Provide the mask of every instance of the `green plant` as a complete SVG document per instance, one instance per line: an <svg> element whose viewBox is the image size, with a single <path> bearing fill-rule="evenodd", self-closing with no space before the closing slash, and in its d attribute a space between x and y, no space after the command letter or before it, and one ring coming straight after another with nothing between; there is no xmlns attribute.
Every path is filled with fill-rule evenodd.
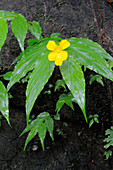
<svg viewBox="0 0 113 170"><path fill-rule="evenodd" d="M112 157L112 151L108 150L109 151L104 152L104 155L106 158L107 161L111 155Z"/></svg>
<svg viewBox="0 0 113 170"><path fill-rule="evenodd" d="M95 81L96 81L102 85L103 87L104 85L104 84L102 80L102 76L100 75L90 75L90 79L89 83L90 85Z"/></svg>
<svg viewBox="0 0 113 170"><path fill-rule="evenodd" d="M28 143L34 136L38 133L42 146L42 147L44 151L44 141L46 134L47 129L49 133L51 138L53 139L51 140L54 140L53 133L54 126L54 122L52 118L48 112L42 112L44 113L40 113L35 120L31 121L30 120L29 127L26 127L20 136L21 136L25 133L29 131L30 131L28 135L25 143L24 150L25 150Z"/></svg>
<svg viewBox="0 0 113 170"><path fill-rule="evenodd" d="M61 94L58 101L57 100L56 108L57 114L65 103L66 104L74 110L73 105L72 101L73 103L75 100L72 94L69 92L68 94L62 93L64 94Z"/></svg>
<svg viewBox="0 0 113 170"><path fill-rule="evenodd" d="M108 142L107 143L104 147L106 149L111 146L113 146L113 126L111 126L111 129L107 129L105 133L105 135L107 135L109 136L105 138L104 141L104 142Z"/></svg>
<svg viewBox="0 0 113 170"><path fill-rule="evenodd" d="M66 92L66 88L65 81L62 79L60 79L56 81L55 86L54 92L55 91L60 90L61 87L63 87Z"/></svg>
<svg viewBox="0 0 113 170"><path fill-rule="evenodd" d="M59 135L63 135L63 131L59 129L56 129L56 130L58 134Z"/></svg>
<svg viewBox="0 0 113 170"><path fill-rule="evenodd" d="M11 21L11 28L15 37L16 37L22 52L13 63L17 62L17 63L13 71L9 82L6 90L2 83L0 84L1 86L0 90L3 89L6 96L6 98L3 98L3 93L1 98L7 105L5 108L8 107L8 103L8 99L6 91L9 91L14 84L18 82L30 71L32 72L28 80L26 92L26 110L27 126L22 134L30 130L30 132L25 144L25 149L28 142L38 133L40 138L43 149L44 149L44 140L47 129L51 135L53 140L52 132L53 128L47 127L46 122L47 122L46 118L49 117L49 121L53 122L51 116L46 112L44 112L43 119L37 118L33 122L29 122L30 113L38 96L51 76L54 70L55 66L60 66L60 71L64 81L71 93L71 95L67 94L71 98L70 103L65 99L67 98L66 94L62 94L62 99L63 97L66 103L73 108L72 103L72 99L76 100L76 102L80 107L87 123L87 119L85 107L85 82L84 73L81 66L84 66L84 68L88 68L105 77L113 81L113 73L111 69L108 64L107 60L113 61L113 58L98 44L88 39L81 38L77 38L73 37L66 40L62 40L59 33L54 33L49 37L42 38L42 31L40 26L38 22L34 21L29 23L21 14L17 14L13 12L5 11L0 10L0 35L1 39L0 44L0 49L1 49L6 39L8 30L8 26L7 21ZM34 37L34 41L33 39L28 42L28 46L24 51L24 42L28 29ZM8 111L6 115L3 110L4 106L1 101L1 111L9 122L9 118ZM38 121L40 123L34 123Z"/></svg>
<svg viewBox="0 0 113 170"><path fill-rule="evenodd" d="M90 120L89 125L89 129L94 123L94 122L99 123L99 119L98 121L99 115L97 114L93 114L95 115L91 115L88 117Z"/></svg>

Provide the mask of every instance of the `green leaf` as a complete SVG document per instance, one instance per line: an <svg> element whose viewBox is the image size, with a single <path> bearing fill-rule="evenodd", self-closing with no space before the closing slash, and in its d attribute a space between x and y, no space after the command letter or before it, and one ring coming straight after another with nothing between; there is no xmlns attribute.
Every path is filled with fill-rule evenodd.
<svg viewBox="0 0 113 170"><path fill-rule="evenodd" d="M60 99L57 101L56 108L57 113L58 113L65 103L65 100L64 99Z"/></svg>
<svg viewBox="0 0 113 170"><path fill-rule="evenodd" d="M13 19L11 23L11 27L14 34L18 41L20 47L23 53L24 49L24 41L27 33L28 27L27 21L23 16L18 14L18 16Z"/></svg>
<svg viewBox="0 0 113 170"><path fill-rule="evenodd" d="M36 126L35 128L34 128L30 131L28 135L25 143L24 150L25 152L26 147L29 142L29 141L33 140L31 139L35 137L34 136L38 133L38 130Z"/></svg>
<svg viewBox="0 0 113 170"><path fill-rule="evenodd" d="M83 72L80 66L74 57L70 55L68 58L63 64L60 68L61 72L62 75L64 79L66 84L70 90L76 101L82 110L83 113L86 120L87 122L87 118L85 110L85 81Z"/></svg>
<svg viewBox="0 0 113 170"><path fill-rule="evenodd" d="M34 128L39 126L39 124L42 124L44 120L48 118L50 116L48 112L43 112L39 114L36 119L30 122L30 123L24 130L21 134L20 137L25 133L28 132L28 131L33 129Z"/></svg>
<svg viewBox="0 0 113 170"><path fill-rule="evenodd" d="M111 129L107 129L105 135L108 135L108 137L104 139L105 140L103 141L108 143L103 147L107 149L108 147L113 146L113 130L111 126Z"/></svg>
<svg viewBox="0 0 113 170"><path fill-rule="evenodd" d="M71 93L66 94L62 93L64 94L61 94L58 101L57 102L56 106L57 114L65 103L66 104L74 110L72 102L73 101L73 97Z"/></svg>
<svg viewBox="0 0 113 170"><path fill-rule="evenodd" d="M42 112L42 113L38 115L36 119L30 122L29 126L26 127L20 136L22 136L24 133L29 131L30 130L29 134L28 134L25 144L24 149L24 151L28 143L37 133L37 131L42 145L43 151L44 149L44 141L47 129L52 139L53 140L54 140L53 136L54 122L52 118L51 118L49 113L47 112Z"/></svg>
<svg viewBox="0 0 113 170"><path fill-rule="evenodd" d="M60 37L58 37L62 34L60 33L53 33L52 35L51 33L50 39L53 40L61 41L63 39Z"/></svg>
<svg viewBox="0 0 113 170"><path fill-rule="evenodd" d="M90 85L95 81L96 81L102 85L103 87L104 85L104 84L102 80L102 76L100 75L90 75L90 79L89 83Z"/></svg>
<svg viewBox="0 0 113 170"><path fill-rule="evenodd" d="M5 19L0 19L0 51L6 39L8 31L8 25Z"/></svg>
<svg viewBox="0 0 113 170"><path fill-rule="evenodd" d="M34 21L31 23L29 23L29 29L32 34L35 38L36 40L40 40L41 35L42 31L40 26L38 22Z"/></svg>
<svg viewBox="0 0 113 170"><path fill-rule="evenodd" d="M45 124L47 129L49 133L51 138L53 139L51 140L54 140L53 133L54 126L54 122L52 118L50 117L49 117L45 120Z"/></svg>
<svg viewBox="0 0 113 170"><path fill-rule="evenodd" d="M7 72L6 74L2 75L0 75L1 78L2 76L4 80L10 80L11 74L12 76L12 71Z"/></svg>
<svg viewBox="0 0 113 170"><path fill-rule="evenodd" d="M67 51L69 56L71 57L73 56L79 63L96 72L111 80L113 80L113 73L108 64L106 60L104 59L107 59L111 61L113 61L113 58L98 44L88 39L78 38L71 38L67 40L70 42L70 47L68 47Z"/></svg>
<svg viewBox="0 0 113 170"><path fill-rule="evenodd" d="M19 61L15 67L14 72L13 70L12 76L9 83L7 89L9 90L17 81L18 83L20 79L25 76L28 71L32 70L35 66L35 64L38 59L38 58L42 56L43 59L43 54L47 51L46 46L47 42L45 43L44 41L42 44L41 42L38 46L36 45L26 49L25 51L25 55L24 59L23 56L20 61Z"/></svg>
<svg viewBox="0 0 113 170"><path fill-rule="evenodd" d="M21 60L21 59L26 57L25 54L26 54L32 50L36 48L37 48L37 44L32 45L34 46L29 46L25 49L24 54L24 56L22 52L18 57L15 57L17 58L13 61L12 65L16 63Z"/></svg>
<svg viewBox="0 0 113 170"><path fill-rule="evenodd" d="M54 115L54 119L56 120L60 120L60 114L56 113L58 114Z"/></svg>
<svg viewBox="0 0 113 170"><path fill-rule="evenodd" d="M108 150L107 152L104 152L104 156L106 156L106 160L108 160L111 155L112 157L112 151Z"/></svg>
<svg viewBox="0 0 113 170"><path fill-rule="evenodd" d="M32 73L31 76L30 80L29 80L26 92L26 98L27 96L26 103L26 110L27 120L27 124L29 121L29 116L36 99L37 99L37 98L44 86L47 82L50 77L51 76L54 69L54 62L50 62L48 59L48 54L49 54L48 50L44 53L42 50L43 55L38 58L35 68Z"/></svg>
<svg viewBox="0 0 113 170"><path fill-rule="evenodd" d="M60 80L57 80L55 84L57 84L55 86L55 90L53 91L59 90L61 86L62 87L65 89L66 89L65 82L63 79L58 79Z"/></svg>
<svg viewBox="0 0 113 170"><path fill-rule="evenodd" d="M44 123L40 124L37 128L38 128L38 133L41 143L43 149L44 151L44 141L46 134L46 127Z"/></svg>
<svg viewBox="0 0 113 170"><path fill-rule="evenodd" d="M29 81L27 80L29 80L31 76L31 72L30 72L26 75L28 76L26 76L21 80L23 84L24 83Z"/></svg>
<svg viewBox="0 0 113 170"><path fill-rule="evenodd" d="M28 41L28 45L30 46L34 45L35 42L36 44L36 40L35 39L31 39L29 40Z"/></svg>
<svg viewBox="0 0 113 170"><path fill-rule="evenodd" d="M92 118L89 123L89 128L93 125L94 121Z"/></svg>
<svg viewBox="0 0 113 170"><path fill-rule="evenodd" d="M95 116L93 115L91 115L87 118L91 119Z"/></svg>
<svg viewBox="0 0 113 170"><path fill-rule="evenodd" d="M50 38L53 38L58 37L62 34L60 33L54 33L52 34L51 34Z"/></svg>
<svg viewBox="0 0 113 170"><path fill-rule="evenodd" d="M99 122L98 118L94 118L94 120L96 123L100 123Z"/></svg>
<svg viewBox="0 0 113 170"><path fill-rule="evenodd" d="M103 87L104 85L104 84L102 80L102 78L99 74L98 76L97 74L96 81L102 85Z"/></svg>
<svg viewBox="0 0 113 170"><path fill-rule="evenodd" d="M95 113L94 118L99 118L99 116L100 115L96 114Z"/></svg>
<svg viewBox="0 0 113 170"><path fill-rule="evenodd" d="M16 17L17 17L18 14L17 14L13 12L0 10L0 18L2 18L8 20L8 21L14 19Z"/></svg>
<svg viewBox="0 0 113 170"><path fill-rule="evenodd" d="M3 115L6 119L9 125L10 125L9 116L9 107L8 96L7 91L5 87L1 81L0 82L0 110Z"/></svg>

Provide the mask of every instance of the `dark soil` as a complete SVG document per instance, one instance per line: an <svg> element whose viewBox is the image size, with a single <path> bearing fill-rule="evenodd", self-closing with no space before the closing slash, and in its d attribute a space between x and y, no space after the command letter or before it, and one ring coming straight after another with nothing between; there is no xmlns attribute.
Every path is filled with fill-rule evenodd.
<svg viewBox="0 0 113 170"><path fill-rule="evenodd" d="M0 129L0 170L72 170L113 170L113 157L106 161L103 155L105 150L103 141L105 137L105 130L111 126L111 119L109 99L106 92L106 88L95 82L89 87L89 76L92 72L88 70L85 74L86 82L86 105L87 115L94 114L99 114L99 124L94 124L89 130L88 125L85 121L82 113L78 105L74 104L75 111L71 110L67 105L64 105L60 112L61 117L61 121L55 121L54 138L54 143L47 134L45 141L45 151L43 151L38 137L37 135L28 145L25 152L23 150L24 145L27 135L27 133L21 137L18 137L26 126L25 105L25 94L26 84L16 83L10 91L13 97L10 101L10 120L12 127L9 127L5 119L2 119L2 125ZM62 0L52 1L33 0L32 2L28 0L24 1L20 0L12 1L13 0L7 1L0 1L0 9L12 11L23 14L29 21L38 20L43 29L43 34L47 36L52 32L58 32L63 25L65 28L62 32L63 38L72 36L88 38L98 42L98 34L91 7L90 0L80 1L82 0ZM51 95L44 94L44 90L48 90L50 83L54 84L54 74L39 96L32 111L31 115L35 114L35 116L44 111L47 111L52 114L55 114L55 105L62 90ZM9 26L9 35L1 53L2 67L1 73L2 73L13 68L10 65L14 59L18 56L20 51L17 43L15 39L11 34L10 25ZM113 7L105 1L98 1L99 7L100 7L103 19L103 27L110 39L113 40L113 20L112 22L113 14ZM101 28L99 14L95 1L93 2L99 24L99 28ZM62 135L57 133L57 129L61 129ZM27 44L27 40L30 35L28 33L26 40L26 46ZM108 52L112 53L108 47ZM4 85L8 84L5 80ZM64 125L66 121L67 126Z"/></svg>

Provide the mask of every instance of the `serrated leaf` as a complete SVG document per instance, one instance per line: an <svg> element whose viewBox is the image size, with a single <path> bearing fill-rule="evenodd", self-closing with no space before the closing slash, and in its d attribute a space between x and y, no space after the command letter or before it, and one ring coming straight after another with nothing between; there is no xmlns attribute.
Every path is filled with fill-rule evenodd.
<svg viewBox="0 0 113 170"><path fill-rule="evenodd" d="M5 19L1 19L0 17L0 51L6 39L8 31L8 25Z"/></svg>
<svg viewBox="0 0 113 170"><path fill-rule="evenodd" d="M32 34L36 39L36 40L40 40L41 35L42 31L40 26L38 22L34 21L31 23L29 23L29 29Z"/></svg>
<svg viewBox="0 0 113 170"><path fill-rule="evenodd" d="M18 83L20 79L25 76L28 71L32 70L35 66L35 64L38 59L38 58L42 56L43 58L43 55L47 49L46 48L46 44L44 41L42 44L41 42L38 46L36 45L31 47L26 50L25 51L25 55L24 59L23 56L20 61L19 61L15 67L14 72L13 70L12 76L9 83L7 89L9 90L17 81Z"/></svg>
<svg viewBox="0 0 113 170"><path fill-rule="evenodd" d="M49 61L48 58L48 52L49 54L48 50L42 53L44 54L38 58L35 68L32 73L31 76L31 77L28 83L26 93L26 98L27 96L26 103L26 110L27 120L27 124L29 121L29 116L36 99L37 99L37 98L44 86L47 82L50 77L51 76L54 69L54 63Z"/></svg>
<svg viewBox="0 0 113 170"><path fill-rule="evenodd" d="M66 84L70 90L76 101L80 107L83 113L86 120L87 122L87 118L85 110L85 81L83 72L80 66L77 62L75 58L74 57L70 55L68 58L63 64L60 68L61 72L62 75L64 79Z"/></svg>
<svg viewBox="0 0 113 170"><path fill-rule="evenodd" d="M72 56L81 64L94 71L98 73L111 80L113 80L113 73L108 64L106 60L104 59L107 59L111 61L113 61L113 58L98 44L88 39L78 38L71 38L67 40L71 43L70 47L68 47L67 51L69 56L71 57Z"/></svg>
<svg viewBox="0 0 113 170"><path fill-rule="evenodd" d="M31 139L35 137L34 136L38 133L38 130L36 126L35 128L34 128L30 131L28 135L25 143L24 150L25 152L26 147L29 142L29 141L33 140Z"/></svg>
<svg viewBox="0 0 113 170"><path fill-rule="evenodd" d="M27 33L28 27L27 21L23 16L18 14L18 16L13 19L11 23L11 27L15 37L17 38L19 45L23 53L24 49L24 41Z"/></svg>
<svg viewBox="0 0 113 170"><path fill-rule="evenodd" d="M103 147L106 149L111 146L113 146L113 141L110 142Z"/></svg>
<svg viewBox="0 0 113 170"><path fill-rule="evenodd" d="M0 18L2 18L8 20L8 21L14 19L16 17L17 17L18 14L17 14L13 12L0 10Z"/></svg>
<svg viewBox="0 0 113 170"><path fill-rule="evenodd" d="M113 129L111 128L112 129L107 129L105 135L108 135L108 137L104 139L105 140L103 141L108 143L103 147L107 149L109 146L113 146Z"/></svg>
<svg viewBox="0 0 113 170"><path fill-rule="evenodd" d="M113 136L113 130L109 129L107 129L105 135L112 134Z"/></svg>
<svg viewBox="0 0 113 170"><path fill-rule="evenodd" d="M53 139L51 140L54 140L53 133L54 126L54 122L52 118L50 116L45 120L45 124L47 129L49 133L51 138Z"/></svg>
<svg viewBox="0 0 113 170"><path fill-rule="evenodd" d="M43 149L44 151L44 141L46 134L46 127L44 123L40 124L37 128L38 128L38 133L41 143Z"/></svg>
<svg viewBox="0 0 113 170"><path fill-rule="evenodd" d="M1 81L0 82L0 110L3 115L6 119L9 125L10 125L9 116L9 104L7 91L5 87Z"/></svg>

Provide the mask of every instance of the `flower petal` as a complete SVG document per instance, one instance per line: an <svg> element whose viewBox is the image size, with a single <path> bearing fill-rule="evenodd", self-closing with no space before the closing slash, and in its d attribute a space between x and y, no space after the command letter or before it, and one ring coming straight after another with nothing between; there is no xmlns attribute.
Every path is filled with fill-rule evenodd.
<svg viewBox="0 0 113 170"><path fill-rule="evenodd" d="M57 46L55 42L53 41L49 41L46 47L48 50L53 51L54 51Z"/></svg>
<svg viewBox="0 0 113 170"><path fill-rule="evenodd" d="M55 52L50 52L48 56L48 60L51 61L55 61L56 57L57 57L57 53Z"/></svg>
<svg viewBox="0 0 113 170"><path fill-rule="evenodd" d="M61 66L63 62L61 59L57 58L55 61L55 65L57 66Z"/></svg>
<svg viewBox="0 0 113 170"><path fill-rule="evenodd" d="M62 49L62 50L67 48L71 45L70 44L67 40L62 40L59 45Z"/></svg>
<svg viewBox="0 0 113 170"><path fill-rule="evenodd" d="M59 54L62 60L63 61L67 59L68 55L69 54L65 51L61 51Z"/></svg>

